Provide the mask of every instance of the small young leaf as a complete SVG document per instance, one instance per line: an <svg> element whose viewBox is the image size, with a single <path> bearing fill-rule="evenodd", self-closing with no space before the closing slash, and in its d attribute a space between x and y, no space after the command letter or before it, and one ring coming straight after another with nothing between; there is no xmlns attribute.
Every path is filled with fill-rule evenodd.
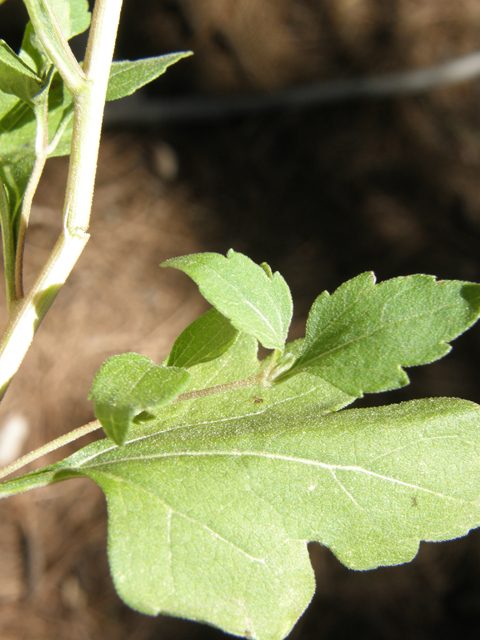
<svg viewBox="0 0 480 640"><path fill-rule="evenodd" d="M248 378L256 375L261 371L262 365L257 356L258 348L258 343L256 339L244 333L237 333L236 338L229 348L220 356L214 360L191 366L189 372L191 377L187 391L195 390L231 382L235 380Z"/></svg>
<svg viewBox="0 0 480 640"><path fill-rule="evenodd" d="M185 390L190 376L185 370L173 367L157 366L148 358L139 354L127 353L110 358L102 366L95 377L88 399L93 399L95 415L102 425L107 435L118 445L122 445L126 438L133 419L141 411L165 405Z"/></svg>
<svg viewBox="0 0 480 640"><path fill-rule="evenodd" d="M32 69L9 47L5 41L0 40L0 91L6 93L14 95L18 97L25 102L31 104L36 95L42 90L42 81Z"/></svg>
<svg viewBox="0 0 480 640"><path fill-rule="evenodd" d="M215 309L211 309L192 323L182 332L173 345L168 361L168 366L188 367L215 359L222 355L231 345L239 333L227 319Z"/></svg>
<svg viewBox="0 0 480 640"><path fill-rule="evenodd" d="M188 274L197 284L203 296L226 317L230 319L234 327L253 336L266 348L283 350L293 311L291 295L289 288L282 276L277 272L271 275L244 255L230 250L226 257L216 253L205 253L188 255L167 260L161 266L178 268Z"/></svg>
<svg viewBox="0 0 480 640"><path fill-rule="evenodd" d="M409 383L408 377L402 367L406 367L430 363L446 355L452 348L447 343L461 334L480 317L480 284L456 281L436 281L433 276L421 275L395 278L375 285L374 274L365 273L345 283L331 296L325 291L315 300L309 315L303 350L295 364L283 377L288 377L301 370L307 370L324 378L350 394L359 397L364 393L378 392L400 387Z"/></svg>
<svg viewBox="0 0 480 640"><path fill-rule="evenodd" d="M119 99L132 94L137 90L155 79L164 73L167 68L181 59L192 55L192 52L187 51L168 54L160 56L132 61L125 61L113 62L111 67L106 99L108 101Z"/></svg>

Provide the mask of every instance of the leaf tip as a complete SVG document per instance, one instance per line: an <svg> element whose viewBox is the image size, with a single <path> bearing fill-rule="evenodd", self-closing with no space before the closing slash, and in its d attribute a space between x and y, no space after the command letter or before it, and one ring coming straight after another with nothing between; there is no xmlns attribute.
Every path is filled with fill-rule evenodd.
<svg viewBox="0 0 480 640"><path fill-rule="evenodd" d="M266 262L262 262L260 265L260 266L265 272L269 279L272 279L274 274L273 273L271 268Z"/></svg>

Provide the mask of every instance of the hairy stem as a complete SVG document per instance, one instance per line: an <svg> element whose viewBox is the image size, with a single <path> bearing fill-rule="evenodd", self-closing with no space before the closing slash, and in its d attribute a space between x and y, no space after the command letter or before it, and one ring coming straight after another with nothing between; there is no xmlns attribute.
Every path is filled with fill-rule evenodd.
<svg viewBox="0 0 480 640"><path fill-rule="evenodd" d="M252 377L214 386L183 393L176 397L172 402L178 402L195 398L198 398L216 394L235 389L258 385L260 384L262 378L263 372L262 373Z"/></svg>
<svg viewBox="0 0 480 640"><path fill-rule="evenodd" d="M104 107L112 56L114 48L122 0L96 0L83 68L88 85L75 100L75 109L70 167L67 184L67 192L64 211L64 228L73 234L85 232L88 228L92 201Z"/></svg>
<svg viewBox="0 0 480 640"><path fill-rule="evenodd" d="M95 420L55 439L39 448L27 454L0 470L0 479L24 467L30 463L47 454L96 430L100 429L101 425L99 421Z"/></svg>

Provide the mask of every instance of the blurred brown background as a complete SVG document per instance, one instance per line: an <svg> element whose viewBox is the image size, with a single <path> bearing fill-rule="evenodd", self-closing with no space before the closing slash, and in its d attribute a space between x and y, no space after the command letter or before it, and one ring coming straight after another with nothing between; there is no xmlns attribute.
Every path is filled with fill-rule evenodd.
<svg viewBox="0 0 480 640"><path fill-rule="evenodd" d="M131 349L160 361L181 329L206 308L193 285L177 272L157 268L166 257L202 250L225 252L231 246L281 271L294 292L296 314L291 336L300 336L313 297L368 269L380 279L417 272L480 281L480 84L479 80L426 91L416 96L338 102L310 108L282 108L207 121L161 122L147 129L125 126L107 129L101 151L90 242L75 271L57 299L0 410L0 434L23 423L26 441L17 443L22 453L92 419L92 409L86 398L96 368L110 355ZM480 2L474 0L142 0L126 0L117 56L132 58L191 48L196 55L173 68L149 90L150 99L266 93L310 83L412 69L438 63L480 49ZM88 481L76 481L0 501L0 637L4 640L171 640L220 639L222 632L191 622L142 616L126 608L113 592L106 559L104 500L100 491ZM478 638L480 630L480 535L477 531L458 541L424 545L412 564L362 573L347 571L327 550L312 544L311 553L317 580L317 595L290 637L300 640ZM458 396L479 402L480 329L476 327L455 342L452 354L436 364L409 371L412 385L400 391L366 398L362 403L381 404L432 395ZM50 161L37 197L27 240L27 281L44 260L58 233L66 169L65 159ZM19 0L9 0L0 7L0 35L17 49L24 18Z"/></svg>

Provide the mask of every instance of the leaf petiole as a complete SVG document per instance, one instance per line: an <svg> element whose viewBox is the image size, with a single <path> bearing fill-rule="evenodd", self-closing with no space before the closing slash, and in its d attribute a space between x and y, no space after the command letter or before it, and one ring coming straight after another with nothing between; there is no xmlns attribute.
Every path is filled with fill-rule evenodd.
<svg viewBox="0 0 480 640"><path fill-rule="evenodd" d="M176 397L172 402L178 402L207 396L228 391L257 385L262 386L270 386L264 383L263 371L261 373L251 377L227 383L183 393Z"/></svg>
<svg viewBox="0 0 480 640"><path fill-rule="evenodd" d="M97 419L72 431L63 435L58 438L27 454L0 470L0 479L24 467L35 460L98 429L103 427ZM268 375L268 372L272 371L273 357L272 362L257 375L227 383L183 393L171 401L174 403L204 397L233 390L257 385L266 387L271 386Z"/></svg>
<svg viewBox="0 0 480 640"><path fill-rule="evenodd" d="M22 468L41 457L92 432L101 428L100 422L95 420L72 431L59 437L58 438L27 454L0 470L0 478L3 478Z"/></svg>

